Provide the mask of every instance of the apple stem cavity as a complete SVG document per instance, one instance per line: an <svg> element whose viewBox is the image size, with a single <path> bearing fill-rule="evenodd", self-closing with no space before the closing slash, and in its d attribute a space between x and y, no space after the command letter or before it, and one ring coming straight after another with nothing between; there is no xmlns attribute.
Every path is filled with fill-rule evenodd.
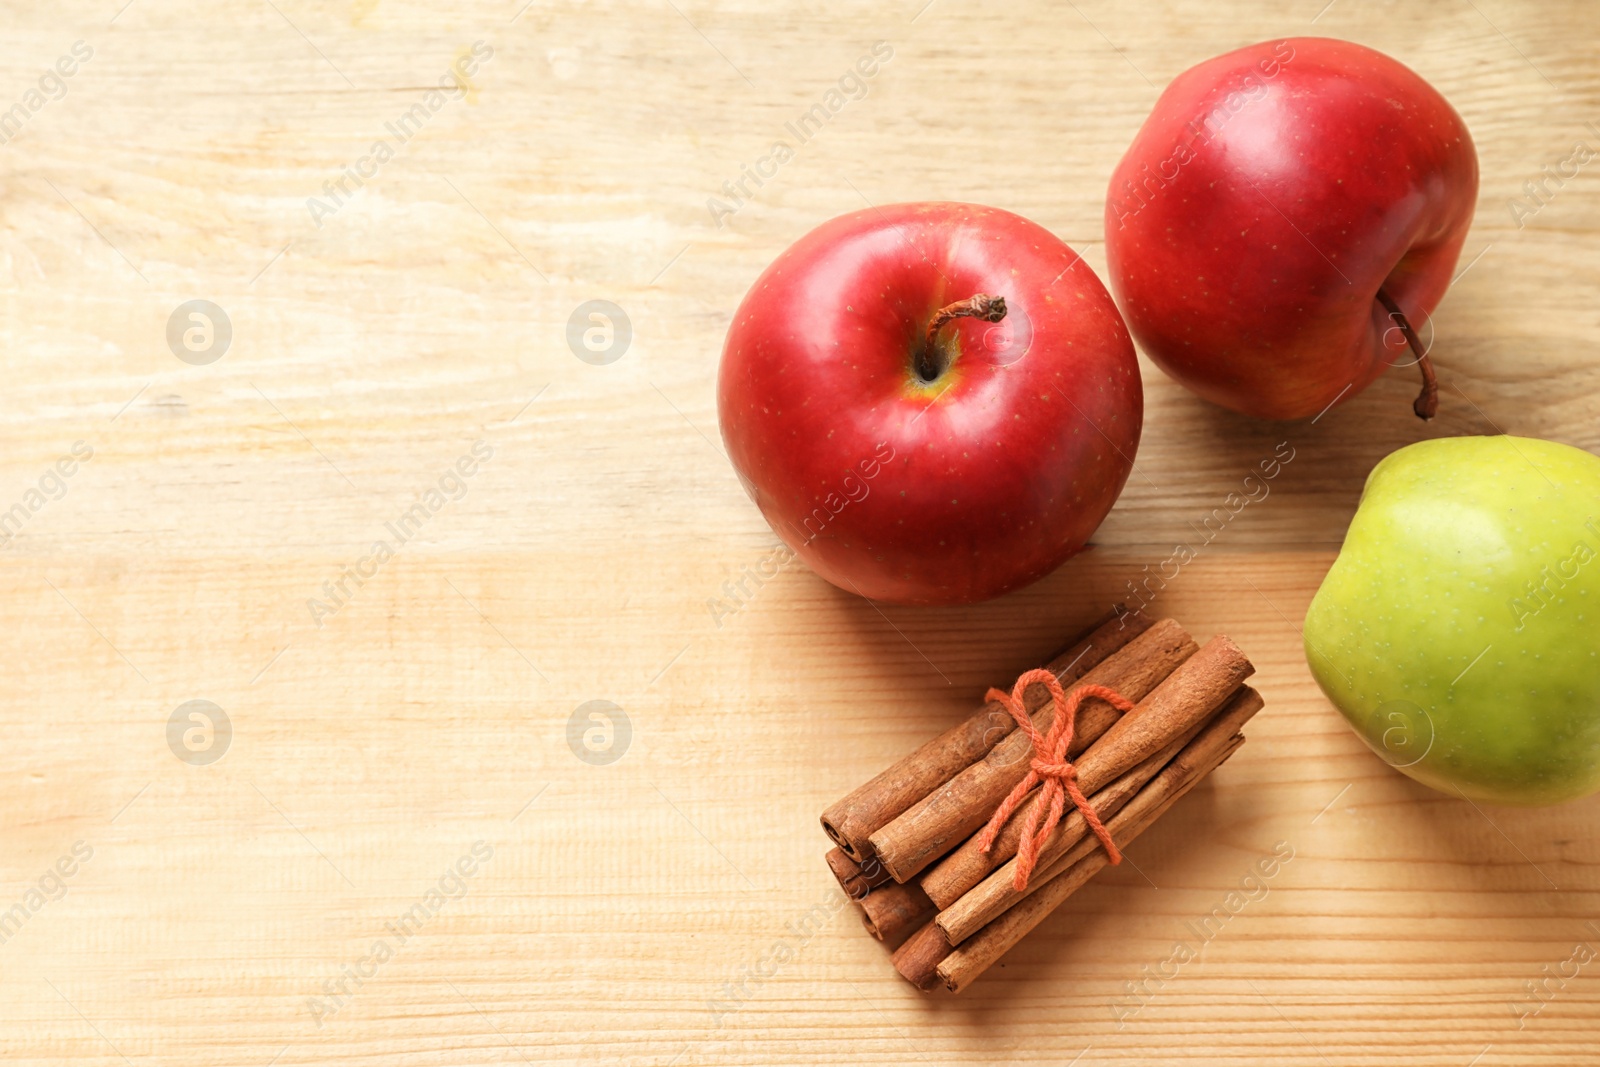
<svg viewBox="0 0 1600 1067"><path fill-rule="evenodd" d="M979 293L965 300L954 302L940 309L929 324L924 342L915 360L917 376L925 383L935 382L949 365L937 343L937 335L946 324L958 318L973 317L985 322L998 323L1008 314L1004 297Z"/></svg>
<svg viewBox="0 0 1600 1067"><path fill-rule="evenodd" d="M1381 287L1377 292L1376 299L1384 307L1415 355L1423 378L1423 386L1413 405L1413 409L1417 416L1424 420L1430 420L1437 414L1438 398L1438 385L1435 373L1428 355L1419 338L1399 306Z"/></svg>

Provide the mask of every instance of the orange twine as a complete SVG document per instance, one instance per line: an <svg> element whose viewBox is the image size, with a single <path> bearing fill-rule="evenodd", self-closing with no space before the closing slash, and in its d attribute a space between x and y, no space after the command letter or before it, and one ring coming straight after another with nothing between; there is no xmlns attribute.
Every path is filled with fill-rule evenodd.
<svg viewBox="0 0 1600 1067"><path fill-rule="evenodd" d="M1023 826L1013 884L1018 892L1025 891L1043 845L1063 817L1065 797L1069 796L1109 855L1111 864L1119 864L1122 857L1111 835L1081 791L1076 780L1076 767L1065 758L1071 746L1078 708L1083 698L1098 697L1124 713L1132 709L1133 703L1106 685L1080 685L1068 696L1052 671L1034 668L1019 677L1010 694L991 687L985 698L1002 703L1031 741L1035 750L1029 773L1001 803L978 838L980 851L989 853L997 835L1035 785L1043 782L1040 803L1034 806ZM1048 735L1039 734L1026 709L1023 697L1028 686L1036 682L1046 684L1057 711Z"/></svg>

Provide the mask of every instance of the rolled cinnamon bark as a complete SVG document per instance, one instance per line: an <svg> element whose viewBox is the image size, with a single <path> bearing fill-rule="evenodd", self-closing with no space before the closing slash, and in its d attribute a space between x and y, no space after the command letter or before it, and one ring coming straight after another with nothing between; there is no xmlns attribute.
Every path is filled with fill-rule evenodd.
<svg viewBox="0 0 1600 1067"><path fill-rule="evenodd" d="M923 991L935 989L942 981L938 971L941 963L955 951L936 918L910 937L892 957L892 962L901 976ZM1059 886L1056 890L1063 900L1100 870L1108 858L1100 851L1101 864L1092 866L1078 866L1098 845L1097 838L1086 841L1041 874L1038 886L1074 879L1070 886ZM1154 814L1146 814L1135 820L1111 820L1119 838L1130 841L1172 804L1181 793L1177 793L1160 804ZM1242 738L1230 739L1230 751L1242 742ZM1184 792L1198 780L1198 776L1184 786ZM1017 933L1012 945L1028 931ZM1226 761L1226 754L1216 764ZM1001 923L992 924L999 930Z"/></svg>
<svg viewBox="0 0 1600 1067"><path fill-rule="evenodd" d="M940 912L935 920L950 944L959 945L1030 895L1038 891L1057 873L1101 847L1098 839L1080 832L1074 839L1059 834L1039 851L1036 870L1026 890L1019 892L1014 887L1014 859L997 869L978 885ZM1126 783L1143 775L1145 781L1153 780L1158 773L1172 781L1186 781L1200 777L1199 769L1208 766L1225 750L1232 750L1235 735L1263 705L1260 694L1246 686L1228 705L1175 751L1160 752L1117 782ZM1142 781L1132 789L1139 793Z"/></svg>
<svg viewBox="0 0 1600 1067"><path fill-rule="evenodd" d="M1000 743L985 757L939 787L870 837L871 847L896 881L903 882L917 874L990 819L995 808L1029 771L1033 742L1019 730ZM1075 758L1103 735L1118 737L1117 752L1130 754L1130 763L1090 783L1080 769L1080 783L1085 792L1094 792L1168 743L1174 708L1196 715L1195 678L1212 687L1222 674L1239 674L1227 691L1234 689L1250 671L1248 661L1226 637L1217 637L1206 647L1211 649L1198 672L1186 672L1155 709L1134 720L1134 711L1123 717L1106 702L1092 697L1081 703L1069 757ZM1078 680L1078 685L1102 684L1138 703L1186 666L1192 656L1201 656L1187 632L1175 622L1165 618ZM1053 701L1031 717L1040 733L1047 733L1056 712Z"/></svg>
<svg viewBox="0 0 1600 1067"><path fill-rule="evenodd" d="M927 991L938 985L937 966L952 950L952 944L936 916L910 937L891 959L899 973L919 989ZM1097 813L1103 820L1108 819L1133 798L1148 779L1131 772L1090 798ZM1075 812L1073 817L1081 821L1082 815Z"/></svg>
<svg viewBox="0 0 1600 1067"><path fill-rule="evenodd" d="M873 888L891 880L887 870L874 858L869 858L865 864L858 864L836 846L828 852L825 858L830 870L839 882L842 890L854 901L863 897Z"/></svg>
<svg viewBox="0 0 1600 1067"><path fill-rule="evenodd" d="M916 884L898 884L890 883L874 889L856 901L862 910L863 923L871 935L893 947L897 946L908 934L926 924L936 911L934 904Z"/></svg>
<svg viewBox="0 0 1600 1067"><path fill-rule="evenodd" d="M979 850L976 833L943 859L921 879L920 884L941 911L952 906L1016 853L1023 819L1038 799L1036 792L1018 811L996 840L994 850L986 854ZM1103 822L1119 811L1160 768L1153 757L1089 797L1090 804ZM1078 842L1088 833L1088 825L1082 813L1074 809L1063 818L1055 838ZM992 859L1004 838L1009 838L1009 850L1003 855Z"/></svg>
<svg viewBox="0 0 1600 1067"><path fill-rule="evenodd" d="M931 920L912 935L892 954L891 961L899 974L919 989L926 991L936 988L940 982L937 970L939 963L951 953L952 949L940 928Z"/></svg>
<svg viewBox="0 0 1600 1067"><path fill-rule="evenodd" d="M918 748L827 809L820 818L825 832L847 855L859 863L871 855L868 837L968 766L982 758L1018 727L1015 721L999 702L987 702L973 715ZM1052 658L1047 667L1068 687L1151 627L1151 621L1143 615L1128 612L1119 605ZM1030 713L1049 701L1046 688L1036 685L1025 697Z"/></svg>
<svg viewBox="0 0 1600 1067"><path fill-rule="evenodd" d="M1235 733L1262 705L1260 695L1247 687L1218 697L1219 690L1231 684L1236 668L1194 678L1186 692L1197 702L1191 709L1168 701L1163 691L1170 683L1185 683L1177 671L1123 719L1125 723L1135 715L1168 714L1175 708L1185 714L1173 720L1173 726L1183 726L1158 753L1129 765L1134 750L1121 748L1134 732L1130 729L1111 730L1087 750L1077 765L1079 786L1087 794L1098 787L1106 773L1118 773L1111 786L1090 795L1091 805L1103 820L1109 813L1102 808L1100 796L1119 786L1136 791L1181 751L1200 731L1225 718L1237 723L1226 734ZM1019 807L986 852L981 851L976 834L948 854L921 879L921 886L942 910L948 908L1016 854L1027 819L1041 799L1037 791ZM1070 810L1041 850L1035 869L1042 871L1054 857L1063 853L1084 837L1089 828L1081 812ZM1206 669L1208 662L1196 655L1179 669L1185 674ZM1240 714L1241 704L1251 705Z"/></svg>
<svg viewBox="0 0 1600 1067"><path fill-rule="evenodd" d="M936 966L936 974L951 992L961 992L1110 861L1102 848L1095 847L1071 865L1060 861L1046 874L1052 876L1035 891L945 956ZM1159 775L1108 824L1118 841L1132 841L1159 818L1173 804L1231 756L1245 740L1235 736L1226 749L1185 780Z"/></svg>

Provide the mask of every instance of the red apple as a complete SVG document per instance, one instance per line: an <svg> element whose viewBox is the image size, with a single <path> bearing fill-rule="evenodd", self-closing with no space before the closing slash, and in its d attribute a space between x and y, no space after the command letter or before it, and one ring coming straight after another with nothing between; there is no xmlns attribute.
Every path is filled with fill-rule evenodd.
<svg viewBox="0 0 1600 1067"><path fill-rule="evenodd" d="M1463 121L1438 92L1412 70L1379 52L1345 41L1301 38L1258 44L1207 61L1181 74L1166 88L1112 177L1105 216L1110 279L1134 336L1154 362L1200 396L1246 415L1286 420L1315 414L1357 393L1391 365L1420 364L1425 381L1416 414L1431 418L1437 400L1432 372L1416 334L1446 292L1473 214L1479 178L1475 150Z"/></svg>
<svg viewBox="0 0 1600 1067"><path fill-rule="evenodd" d="M733 465L769 524L797 555L829 582L869 598L906 603L960 603L996 596L1045 575L1082 548L1113 504L1129 473L1142 425L1142 389L1130 337L1108 293L1076 252L1040 226L1003 210L958 203L914 203L864 210L826 222L782 253L754 284L733 317L717 381L720 425Z"/></svg>

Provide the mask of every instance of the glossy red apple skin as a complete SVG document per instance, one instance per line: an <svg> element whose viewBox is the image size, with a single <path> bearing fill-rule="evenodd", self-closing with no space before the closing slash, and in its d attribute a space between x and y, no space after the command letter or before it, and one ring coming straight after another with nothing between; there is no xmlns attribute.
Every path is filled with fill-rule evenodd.
<svg viewBox="0 0 1600 1067"><path fill-rule="evenodd" d="M1417 74L1384 54L1346 41L1304 38L1259 44L1209 60L1181 74L1167 88L1112 176L1105 215L1109 280L1136 340L1161 368L1204 398L1247 415L1275 419L1310 417L1357 394L1389 366L1413 366L1404 338L1375 297L1381 286L1427 342L1429 317L1448 287L1472 218L1478 186L1477 156L1465 124L1444 98Z"/></svg>
<svg viewBox="0 0 1600 1067"><path fill-rule="evenodd" d="M1045 229L1007 211L961 203L911 203L864 210L825 223L785 250L756 281L736 312L726 340L718 381L719 421L732 463L771 527L815 572L841 588L873 599L914 604L964 603L992 597L1040 578L1082 548L1125 484L1142 428L1142 388L1132 342L1109 294L1079 255ZM923 383L914 363L930 321L941 307L980 294L1004 297L1009 312L999 324L959 318L941 330L949 368L931 383Z"/></svg>

